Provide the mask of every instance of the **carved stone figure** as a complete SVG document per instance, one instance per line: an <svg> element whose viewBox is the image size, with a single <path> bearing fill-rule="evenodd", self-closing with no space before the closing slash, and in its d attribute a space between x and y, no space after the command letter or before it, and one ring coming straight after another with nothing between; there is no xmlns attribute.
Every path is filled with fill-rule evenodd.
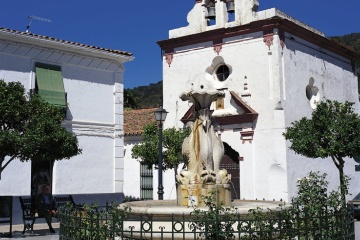
<svg viewBox="0 0 360 240"><path fill-rule="evenodd" d="M231 178L231 174L228 174L226 169L222 169L218 171L216 178L216 183L219 184L226 184L230 182Z"/></svg>
<svg viewBox="0 0 360 240"><path fill-rule="evenodd" d="M192 199L200 205L204 204L201 197L208 195L212 192L217 192L217 201L221 202L226 205L230 205L231 198L230 187L228 183L231 179L231 175L227 174L227 170L219 170L221 160L224 155L224 145L220 138L215 132L212 117L213 111L209 109L211 105L215 100L225 97L222 91L215 90L209 81L198 85L191 84L191 90L180 95L182 100L192 102L194 107L193 117L195 118L191 126L191 133L184 141L182 147L182 152L184 160L187 165L187 170L182 170L176 178L179 185L177 190L178 196L178 204L182 206L189 206L188 199Z"/></svg>
<svg viewBox="0 0 360 240"><path fill-rule="evenodd" d="M223 92L218 91L206 92L202 89L199 91L192 91L188 93L184 93L180 96L182 100L188 100L194 103L195 107L195 121L193 125L191 134L184 140L182 149L183 153L183 157L188 166L188 170L196 174L201 175L201 179L202 179L208 182L210 178L215 182L216 177L215 173L219 170L220 162L224 154L224 149L223 144L219 137L215 133L211 117L213 111L210 110L211 103L216 99L224 96ZM205 178L204 173L209 176ZM204 172L203 170L208 170Z"/></svg>

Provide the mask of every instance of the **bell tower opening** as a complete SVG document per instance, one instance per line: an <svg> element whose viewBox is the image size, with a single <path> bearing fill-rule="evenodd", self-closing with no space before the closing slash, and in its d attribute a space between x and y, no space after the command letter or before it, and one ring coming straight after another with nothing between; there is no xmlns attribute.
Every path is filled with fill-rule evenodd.
<svg viewBox="0 0 360 240"><path fill-rule="evenodd" d="M235 0L226 0L226 7L228 15L228 22L231 22L235 21Z"/></svg>
<svg viewBox="0 0 360 240"><path fill-rule="evenodd" d="M206 9L206 13L205 17L207 20L207 25L209 26L216 25L216 13L215 0L206 0L204 6Z"/></svg>

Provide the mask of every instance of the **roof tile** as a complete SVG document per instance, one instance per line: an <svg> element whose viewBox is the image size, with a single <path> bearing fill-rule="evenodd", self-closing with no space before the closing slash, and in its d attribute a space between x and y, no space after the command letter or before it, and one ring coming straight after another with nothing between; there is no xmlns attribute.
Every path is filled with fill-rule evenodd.
<svg viewBox="0 0 360 240"><path fill-rule="evenodd" d="M71 41L63 40L47 36L34 34L32 33L9 29L0 27L0 31L26 36L33 37L38 39L42 39L49 40L56 42L70 44L70 45L79 46L87 48L99 50L109 52L111 53L125 55L130 56L134 55L132 53L120 50L114 50L106 48L99 47L90 45L73 42Z"/></svg>
<svg viewBox="0 0 360 240"><path fill-rule="evenodd" d="M141 135L143 132L143 127L155 121L154 111L158 109L156 108L150 108L146 109L128 110L124 110L124 131L125 135Z"/></svg>

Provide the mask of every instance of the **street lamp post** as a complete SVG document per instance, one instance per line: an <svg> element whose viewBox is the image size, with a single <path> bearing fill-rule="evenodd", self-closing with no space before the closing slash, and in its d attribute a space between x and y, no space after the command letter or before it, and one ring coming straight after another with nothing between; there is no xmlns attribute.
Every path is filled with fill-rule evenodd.
<svg viewBox="0 0 360 240"><path fill-rule="evenodd" d="M158 200L163 200L163 196L164 192L163 190L164 188L162 184L162 126L164 121L165 121L167 113L169 113L164 109L163 109L161 105L160 105L159 109L154 112L155 117L157 122L158 122L159 134L159 149L158 168Z"/></svg>

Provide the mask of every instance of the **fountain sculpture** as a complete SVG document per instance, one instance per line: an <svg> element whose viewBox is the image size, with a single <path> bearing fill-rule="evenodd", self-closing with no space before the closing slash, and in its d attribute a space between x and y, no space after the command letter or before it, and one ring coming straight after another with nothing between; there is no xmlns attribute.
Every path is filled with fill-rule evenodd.
<svg viewBox="0 0 360 240"><path fill-rule="evenodd" d="M176 178L177 184L177 200L155 200L128 202L120 205L130 207L132 212L128 214L129 219L124 222L124 229L132 229L130 235L135 239L194 239L194 234L190 228L190 222L186 222L190 217L195 208L206 211L207 209L203 200L203 196L209 196L215 193L215 199L212 199L217 203L225 206L234 207L239 214L248 214L249 209L253 209L259 207L266 209L275 209L280 202L272 201L231 200L230 181L232 176L224 169L220 169L220 162L224 155L224 147L221 140L214 130L214 125L212 121L212 114L213 110L210 109L212 102L225 96L223 92L201 84L197 88L192 84L192 89L181 94L180 98L185 101L193 102L194 110L193 114L194 120L191 127L191 134L184 141L182 147L183 156L187 166L187 170L182 170ZM174 233L180 236L175 238ZM160 228L161 231L153 232Z"/></svg>
<svg viewBox="0 0 360 240"><path fill-rule="evenodd" d="M221 160L224 155L224 148L221 139L216 135L211 117L213 110L209 110L213 101L224 97L223 91L204 89L204 85L201 85L199 89L182 93L180 97L183 101L189 101L193 103L194 107L193 117L195 118L191 128L191 134L183 141L182 151L184 160L187 165L187 170L182 170L176 178L178 184L177 193L177 205L182 206L204 206L202 199L203 196L209 196L211 192L215 192L217 202L229 206L231 202L231 194L229 182L232 176L224 169L219 169Z"/></svg>

